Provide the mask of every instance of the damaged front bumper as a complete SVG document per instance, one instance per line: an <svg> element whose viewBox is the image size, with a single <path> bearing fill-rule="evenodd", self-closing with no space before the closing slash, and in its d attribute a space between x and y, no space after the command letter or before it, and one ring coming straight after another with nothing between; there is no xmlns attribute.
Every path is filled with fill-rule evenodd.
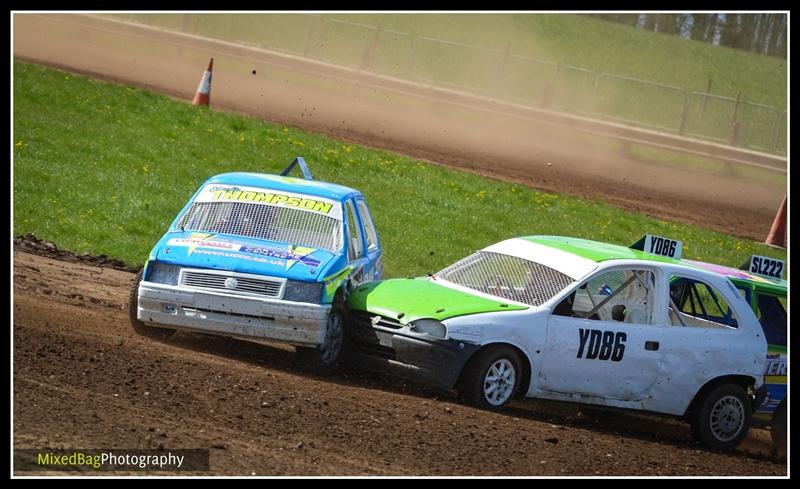
<svg viewBox="0 0 800 489"><path fill-rule="evenodd" d="M351 338L353 342L354 354L364 366L386 369L398 375L447 389L454 387L464 366L471 356L478 350L480 346L458 340L437 338L427 334L414 332L409 326L384 317L374 321L376 315L361 311L354 311L351 316Z"/></svg>
<svg viewBox="0 0 800 489"><path fill-rule="evenodd" d="M331 306L256 297L248 297L143 281L139 286L137 316L140 321L174 328L221 335L284 342L298 345L313 346L323 344L329 314Z"/></svg>

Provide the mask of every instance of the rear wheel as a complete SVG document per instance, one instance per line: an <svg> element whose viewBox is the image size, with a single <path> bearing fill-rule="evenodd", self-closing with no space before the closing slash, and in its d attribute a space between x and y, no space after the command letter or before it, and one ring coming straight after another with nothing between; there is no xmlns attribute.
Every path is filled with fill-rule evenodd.
<svg viewBox="0 0 800 489"><path fill-rule="evenodd" d="M160 340L167 339L175 333L175 329L157 327L148 325L138 319L137 308L138 310L138 290L142 277L144 269L142 269L136 276L131 289L129 299L129 314L132 327L137 334L148 338Z"/></svg>
<svg viewBox="0 0 800 489"><path fill-rule="evenodd" d="M304 347L297 347L296 351L300 361L312 370L320 374L329 374L338 371L343 365L349 353L349 333L346 321L346 310L341 301L336 301L332 307L327 320L325 336L323 343L314 348Z"/></svg>
<svg viewBox="0 0 800 489"><path fill-rule="evenodd" d="M691 416L691 422L693 434L703 445L714 450L729 451L737 447L746 436L750 425L752 410L751 401L744 388L736 384L728 383L713 388L705 393Z"/></svg>
<svg viewBox="0 0 800 489"><path fill-rule="evenodd" d="M773 415L770 426L772 440L774 448L776 454L786 453L787 447L787 411L786 400L783 400L776 409Z"/></svg>
<svg viewBox="0 0 800 489"><path fill-rule="evenodd" d="M504 346L494 346L480 351L469 363L462 374L458 387L459 397L465 401L483 408L493 410L499 410L513 399L518 390L523 375L520 357L514 349Z"/></svg>

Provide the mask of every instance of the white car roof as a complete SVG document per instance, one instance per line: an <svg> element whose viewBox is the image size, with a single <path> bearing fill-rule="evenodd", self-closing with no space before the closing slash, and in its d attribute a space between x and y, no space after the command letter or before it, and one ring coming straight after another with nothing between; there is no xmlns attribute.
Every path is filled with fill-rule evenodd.
<svg viewBox="0 0 800 489"><path fill-rule="evenodd" d="M512 238L486 247L482 251L504 254L535 262L558 271L574 279L579 280L598 268L598 262L552 247L517 238Z"/></svg>

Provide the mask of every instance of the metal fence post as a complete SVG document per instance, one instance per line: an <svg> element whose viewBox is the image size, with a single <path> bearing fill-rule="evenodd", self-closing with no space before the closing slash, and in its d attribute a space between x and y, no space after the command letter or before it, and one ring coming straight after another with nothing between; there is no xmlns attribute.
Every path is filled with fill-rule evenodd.
<svg viewBox="0 0 800 489"><path fill-rule="evenodd" d="M417 40L417 36L411 34L411 47L409 63L409 70L410 76L412 80L416 80L416 56Z"/></svg>
<svg viewBox="0 0 800 489"><path fill-rule="evenodd" d="M371 66L374 57L374 53L377 48L377 46L381 30L381 27L376 27L375 33L372 40L372 43L367 43L362 58L360 69L367 70Z"/></svg>
<svg viewBox="0 0 800 489"><path fill-rule="evenodd" d="M772 150L777 153L778 148L780 129L780 121L783 114L776 110L776 117L774 125L774 130L772 146Z"/></svg>
<svg viewBox="0 0 800 489"><path fill-rule="evenodd" d="M688 117L689 103L689 94L686 90L682 93L684 97L682 113L681 113L678 131L679 134L683 135L685 131L686 122Z"/></svg>
<svg viewBox="0 0 800 489"><path fill-rule="evenodd" d="M303 54L304 57L308 57L311 41L312 35L317 22L317 15L311 15L311 19L308 25L304 41Z"/></svg>
<svg viewBox="0 0 800 489"><path fill-rule="evenodd" d="M706 105L708 97L709 96L707 95L711 93L712 85L712 80L709 76L706 89L703 99L701 110L701 118L704 117L706 109Z"/></svg>
<svg viewBox="0 0 800 489"><path fill-rule="evenodd" d="M735 146L738 144L741 129L740 124L737 120L738 116L739 107L741 103L741 91L738 91L731 120L731 134L729 142L730 145Z"/></svg>
<svg viewBox="0 0 800 489"><path fill-rule="evenodd" d="M599 83L602 73L596 73L595 81L590 102L589 113L593 113L595 110L595 102L598 90Z"/></svg>
<svg viewBox="0 0 800 489"><path fill-rule="evenodd" d="M737 120L733 125L731 133L731 137L729 143L732 146L738 146L741 133L741 123Z"/></svg>
<svg viewBox="0 0 800 489"><path fill-rule="evenodd" d="M733 123L735 123L737 119L739 107L741 103L741 92L740 90L737 94L734 110L731 121Z"/></svg>
<svg viewBox="0 0 800 489"><path fill-rule="evenodd" d="M231 14L229 18L228 33L227 40L229 41L233 41L234 39L234 21L235 23L236 14Z"/></svg>
<svg viewBox="0 0 800 489"><path fill-rule="evenodd" d="M189 14L183 14L182 17L181 28L181 32L187 33L191 24L191 15Z"/></svg>
<svg viewBox="0 0 800 489"><path fill-rule="evenodd" d="M319 47L320 45L321 51L324 51L325 43L327 39L327 32L328 26L330 22L323 19L322 22L321 37ZM317 52L315 57L317 59L324 60L324 52Z"/></svg>
<svg viewBox="0 0 800 489"><path fill-rule="evenodd" d="M505 49L499 63L494 85L494 93L496 94L500 92L504 81L510 55L511 41L509 40L506 45Z"/></svg>
<svg viewBox="0 0 800 489"><path fill-rule="evenodd" d="M545 83L542 93L542 97L540 102L540 106L545 109L549 108L554 92L561 66L561 64L557 63L555 68L553 77L551 81Z"/></svg>

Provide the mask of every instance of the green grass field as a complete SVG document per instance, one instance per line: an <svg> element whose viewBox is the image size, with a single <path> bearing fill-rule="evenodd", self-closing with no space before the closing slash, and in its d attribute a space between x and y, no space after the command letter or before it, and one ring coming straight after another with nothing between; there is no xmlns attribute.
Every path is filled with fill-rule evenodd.
<svg viewBox="0 0 800 489"><path fill-rule="evenodd" d="M474 250L511 236L552 233L630 245L646 231L683 240L685 257L737 266L752 253L785 258L785 252L703 229L653 219L596 202L547 193L425 163L384 151L372 150L294 128L279 126L232 114L201 109L153 93L16 61L14 65L14 188L13 235L31 233L74 251L108 255L132 264L142 264L152 246L198 186L211 175L229 171L277 172L298 155L305 156L317 178L361 189L370 204L385 250L385 269L388 276L418 275L439 269Z"/></svg>
<svg viewBox="0 0 800 489"><path fill-rule="evenodd" d="M694 95L687 97L685 129L688 133L722 142L730 139L734 117L741 122L740 144L753 149L786 152L785 119L778 113L787 110L787 61L652 32L580 15L548 14L355 14L338 13L317 15L287 14L208 15L160 14L122 14L115 17L219 39L251 44L390 75L465 89L540 106L546 93L550 93L549 107L584 114L592 114L669 131L678 131L684 109L684 92L604 74L595 85L596 73L610 73L675 86L689 93L707 90L710 81L713 94L735 99L740 93L744 100L779 108L778 112L751 105L741 105L737 111L732 100L710 99ZM590 72L565 67L556 68L556 63L584 68ZM447 42L483 47L476 50ZM555 88L547 92L546 88L551 82Z"/></svg>

